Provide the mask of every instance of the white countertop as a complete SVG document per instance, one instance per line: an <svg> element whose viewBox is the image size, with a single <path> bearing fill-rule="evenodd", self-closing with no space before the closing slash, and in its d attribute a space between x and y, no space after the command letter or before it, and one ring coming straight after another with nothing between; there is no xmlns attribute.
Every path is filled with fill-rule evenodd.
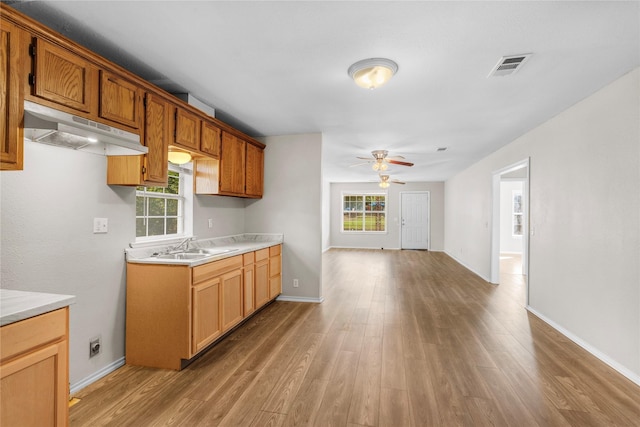
<svg viewBox="0 0 640 427"><path fill-rule="evenodd" d="M75 303L75 296L67 295L33 292L5 289L0 289L0 326L6 325L68 306Z"/></svg>
<svg viewBox="0 0 640 427"><path fill-rule="evenodd" d="M223 254L207 256L196 259L161 259L154 256L153 253L162 253L171 247L167 246L157 246L138 248L129 248L125 250L127 262L132 263L187 265L191 267L265 248L283 243L283 234L263 234L250 233L246 234L207 239L190 242L190 248L196 249L201 248L211 248L231 250Z"/></svg>

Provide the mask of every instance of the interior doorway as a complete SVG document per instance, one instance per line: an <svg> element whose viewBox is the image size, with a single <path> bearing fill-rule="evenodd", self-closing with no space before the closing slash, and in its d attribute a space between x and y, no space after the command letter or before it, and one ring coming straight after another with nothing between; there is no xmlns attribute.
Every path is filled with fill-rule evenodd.
<svg viewBox="0 0 640 427"><path fill-rule="evenodd" d="M506 268L519 270L520 274L515 274L524 278L526 289L525 304L528 305L528 281L529 249L529 217L529 158L493 172L492 183L493 183L492 224L491 275L491 283L499 284L501 279L501 264ZM518 256L514 256L518 251L512 247L511 251L514 255L508 258L505 254L508 250L500 251L507 246L505 232L514 235L520 232L519 243L522 253ZM521 186L513 186L507 190L509 194L503 194L502 188L508 188L500 184L507 181L520 182ZM500 201L504 199L511 199L511 209L508 213L502 209L503 205ZM510 218L506 221L501 221L506 214ZM501 227L508 223L510 228ZM518 242L512 242L517 248Z"/></svg>
<svg viewBox="0 0 640 427"><path fill-rule="evenodd" d="M430 220L429 216L430 208L430 193L427 191L408 191L406 192L400 192L400 212L401 218L400 225L401 229L400 236L401 241L400 244L401 249L429 249L430 227Z"/></svg>

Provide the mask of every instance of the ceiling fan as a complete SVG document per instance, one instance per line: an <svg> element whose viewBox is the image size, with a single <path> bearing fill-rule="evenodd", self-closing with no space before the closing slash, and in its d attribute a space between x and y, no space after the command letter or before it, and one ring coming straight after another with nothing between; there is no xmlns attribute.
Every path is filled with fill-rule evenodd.
<svg viewBox="0 0 640 427"><path fill-rule="evenodd" d="M390 183L399 184L405 184L405 182L400 181L396 179L390 180L390 175L386 174L379 174L380 179L379 186L382 188L388 188L390 185Z"/></svg>
<svg viewBox="0 0 640 427"><path fill-rule="evenodd" d="M399 156L388 156L388 150L375 150L371 152L373 159L366 157L356 157L362 160L368 160L364 163L359 163L351 166L357 166L363 164L369 163L373 163L372 168L377 171L384 171L388 169L388 164L392 164L411 167L413 163L403 161L405 157Z"/></svg>

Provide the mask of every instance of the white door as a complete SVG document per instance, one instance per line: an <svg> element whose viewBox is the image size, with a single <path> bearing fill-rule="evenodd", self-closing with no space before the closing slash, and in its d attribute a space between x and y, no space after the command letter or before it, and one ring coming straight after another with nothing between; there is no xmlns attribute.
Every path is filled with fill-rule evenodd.
<svg viewBox="0 0 640 427"><path fill-rule="evenodd" d="M401 249L429 249L429 192L401 192Z"/></svg>

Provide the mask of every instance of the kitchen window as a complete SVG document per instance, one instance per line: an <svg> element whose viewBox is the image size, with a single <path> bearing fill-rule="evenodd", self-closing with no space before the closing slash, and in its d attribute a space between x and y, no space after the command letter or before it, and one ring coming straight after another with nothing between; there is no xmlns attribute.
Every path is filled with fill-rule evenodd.
<svg viewBox="0 0 640 427"><path fill-rule="evenodd" d="M377 194L343 194L342 232L386 232L386 194Z"/></svg>
<svg viewBox="0 0 640 427"><path fill-rule="evenodd" d="M148 240L144 238L178 237L185 234L185 187L184 172L177 168L169 170L168 183L167 187L137 187L136 196L136 240Z"/></svg>

